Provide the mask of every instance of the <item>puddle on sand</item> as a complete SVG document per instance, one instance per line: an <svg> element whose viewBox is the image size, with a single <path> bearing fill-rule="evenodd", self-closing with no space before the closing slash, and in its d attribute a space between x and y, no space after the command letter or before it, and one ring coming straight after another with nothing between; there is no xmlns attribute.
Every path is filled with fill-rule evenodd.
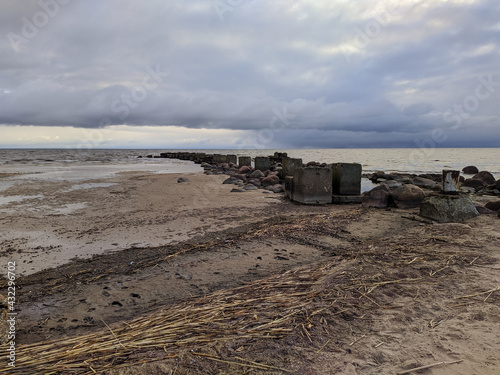
<svg viewBox="0 0 500 375"><path fill-rule="evenodd" d="M39 194L40 195L30 196L23 195L9 196L0 196L0 206L6 205L13 202L20 202L24 200L33 199L40 199L44 197L43 195Z"/></svg>
<svg viewBox="0 0 500 375"><path fill-rule="evenodd" d="M68 189L63 191L64 192L69 192L77 190L85 189L98 188L103 188L110 187L118 184L116 183L84 183L82 184L77 184L72 186Z"/></svg>

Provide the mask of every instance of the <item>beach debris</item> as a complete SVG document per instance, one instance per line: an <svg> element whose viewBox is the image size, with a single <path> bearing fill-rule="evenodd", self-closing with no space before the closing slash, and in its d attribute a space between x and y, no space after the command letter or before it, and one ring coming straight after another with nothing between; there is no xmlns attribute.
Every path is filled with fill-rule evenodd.
<svg viewBox="0 0 500 375"><path fill-rule="evenodd" d="M417 371L427 369L438 366L445 365L457 364L463 362L463 360L455 360L457 361L452 361L450 362L444 361L428 365L416 367L408 370L402 371L397 373L397 375L403 375L411 373Z"/></svg>
<svg viewBox="0 0 500 375"><path fill-rule="evenodd" d="M419 207L422 202L426 196L424 191L420 188L412 184L405 184L400 187L396 188L392 193L392 198L396 207L401 208L414 208Z"/></svg>
<svg viewBox="0 0 500 375"><path fill-rule="evenodd" d="M440 223L457 222L465 221L473 218L479 215L479 213L474 204L469 197L458 195L435 195L427 198L423 201L420 207L420 216L434 220Z"/></svg>
<svg viewBox="0 0 500 375"><path fill-rule="evenodd" d="M473 175L479 173L479 171L477 167L473 166L467 166L462 169L462 172L465 174Z"/></svg>

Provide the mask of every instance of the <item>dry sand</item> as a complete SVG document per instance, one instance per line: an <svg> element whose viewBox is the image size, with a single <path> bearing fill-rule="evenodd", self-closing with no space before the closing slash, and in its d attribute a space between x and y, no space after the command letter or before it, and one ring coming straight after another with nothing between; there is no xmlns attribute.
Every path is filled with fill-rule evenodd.
<svg viewBox="0 0 500 375"><path fill-rule="evenodd" d="M418 221L415 210L365 210L356 205L315 207L296 205L282 199L282 194L264 194L261 190L243 193L228 193L232 186L220 184L226 176L185 175L191 182L177 183L178 175L124 173L115 178L91 183L117 183L111 186L72 190L70 182L28 184L17 187L8 194L44 195L42 199L10 203L1 219L3 263L16 258L26 276L18 278L18 366L33 366L8 373L45 373L49 366L63 368L55 350L47 358L46 349L37 352L40 342L52 340L64 359L82 363L81 374L105 369L107 374L279 374L283 373L304 374L394 374L413 368L447 362L418 372L422 374L496 375L500 374L500 221L496 215L484 215L463 224L428 224ZM272 339L255 338L250 331L241 331L239 337L225 337L235 323L245 325L240 312L228 309L217 323L190 321L180 332L175 345L126 349L136 339L126 336L128 321L143 316L156 317L185 303L206 303L223 293L240 293L241 285L248 285L245 294L255 290L255 325L281 327L284 334ZM96 353L64 355L76 345L66 339L85 336L95 343L107 335L114 354L100 362ZM258 298L278 296L284 300L270 311ZM208 343L196 340L201 328L212 335ZM161 327L144 325L144 333ZM273 285L265 294L261 285ZM174 318L165 328L177 324ZM0 372L7 368L1 363Z"/></svg>

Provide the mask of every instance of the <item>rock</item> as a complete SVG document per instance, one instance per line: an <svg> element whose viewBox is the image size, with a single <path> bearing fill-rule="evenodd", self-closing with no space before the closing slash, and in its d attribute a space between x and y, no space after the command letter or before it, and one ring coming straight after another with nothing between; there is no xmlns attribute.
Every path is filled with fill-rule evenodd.
<svg viewBox="0 0 500 375"><path fill-rule="evenodd" d="M246 180L246 176L242 174L236 174L232 176L234 178L238 180L244 181Z"/></svg>
<svg viewBox="0 0 500 375"><path fill-rule="evenodd" d="M362 204L363 207L369 207L384 208L388 206L390 201L390 195L391 191L388 185L384 183L365 193L363 197Z"/></svg>
<svg viewBox="0 0 500 375"><path fill-rule="evenodd" d="M262 185L261 180L257 178L253 179L249 179L248 182L249 183L254 185L258 187Z"/></svg>
<svg viewBox="0 0 500 375"><path fill-rule="evenodd" d="M234 188L229 192L240 192L238 193L246 192L246 190L241 188Z"/></svg>
<svg viewBox="0 0 500 375"><path fill-rule="evenodd" d="M498 201L491 201L485 204L485 207L490 210L495 211L499 211L500 209L500 200L496 200Z"/></svg>
<svg viewBox="0 0 500 375"><path fill-rule="evenodd" d="M481 180L485 182L485 185L491 185L496 183L494 176L489 172L485 171L481 171L473 176L473 179L477 179Z"/></svg>
<svg viewBox="0 0 500 375"><path fill-rule="evenodd" d="M306 166L308 167L315 166L319 166L320 164L320 163L313 161L311 161L307 163Z"/></svg>
<svg viewBox="0 0 500 375"><path fill-rule="evenodd" d="M420 215L423 217L434 220L441 223L456 222L466 221L479 215L479 213L469 197L457 195L437 195L426 198L422 203L420 207Z"/></svg>
<svg viewBox="0 0 500 375"><path fill-rule="evenodd" d="M274 193L283 193L284 191L284 186L281 184L274 184L276 185L269 186L268 189Z"/></svg>
<svg viewBox="0 0 500 375"><path fill-rule="evenodd" d="M261 182L263 186L270 186L274 185L279 184L279 177L275 175L270 175L266 177L261 181Z"/></svg>
<svg viewBox="0 0 500 375"><path fill-rule="evenodd" d="M421 177L416 177L412 180L412 184L421 188L425 188L430 189L434 188L434 187L439 184L433 180Z"/></svg>
<svg viewBox="0 0 500 375"><path fill-rule="evenodd" d="M475 189L477 191L485 187L486 186L485 182L479 179L472 178L470 179L466 179L462 184L462 186L466 187L470 187Z"/></svg>
<svg viewBox="0 0 500 375"><path fill-rule="evenodd" d="M481 215L484 214L495 214L496 212L492 210L482 206L478 205L475 205L476 209Z"/></svg>
<svg viewBox="0 0 500 375"><path fill-rule="evenodd" d="M189 179L187 178L178 178L177 183L189 182Z"/></svg>
<svg viewBox="0 0 500 375"><path fill-rule="evenodd" d="M392 193L392 197L396 207L401 208L414 208L419 206L425 198L425 194L423 190L417 186L411 184L407 184L395 189Z"/></svg>
<svg viewBox="0 0 500 375"><path fill-rule="evenodd" d="M232 176L223 181L223 184L235 184L239 182L237 181L241 181L237 179Z"/></svg>
<svg viewBox="0 0 500 375"><path fill-rule="evenodd" d="M258 190L258 189L255 185L251 184L246 184L248 185L245 185L243 189L247 191L250 190Z"/></svg>
<svg viewBox="0 0 500 375"><path fill-rule="evenodd" d="M251 167L247 166L242 166L238 171L239 174L241 174L245 175L251 172L252 171Z"/></svg>
<svg viewBox="0 0 500 375"><path fill-rule="evenodd" d="M500 190L500 180L498 180L497 182L496 180L495 187L496 190Z"/></svg>
<svg viewBox="0 0 500 375"><path fill-rule="evenodd" d="M264 173L263 172L259 170L256 170L250 174L249 177L250 178L261 178L265 177Z"/></svg>
<svg viewBox="0 0 500 375"><path fill-rule="evenodd" d="M477 167L473 166L467 166L462 169L462 172L465 174L469 174L471 175L479 173L479 171Z"/></svg>
<svg viewBox="0 0 500 375"><path fill-rule="evenodd" d="M389 189L393 190L403 185L403 183L398 181L392 180L388 181L387 181L382 185L386 185L390 188Z"/></svg>

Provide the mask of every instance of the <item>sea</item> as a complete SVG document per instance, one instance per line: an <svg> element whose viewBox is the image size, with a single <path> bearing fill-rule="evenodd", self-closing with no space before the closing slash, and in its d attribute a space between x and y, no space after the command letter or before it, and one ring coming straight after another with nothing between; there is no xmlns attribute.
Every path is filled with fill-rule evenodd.
<svg viewBox="0 0 500 375"><path fill-rule="evenodd" d="M409 173L417 174L440 173L444 169L461 170L464 166L475 165L480 170L490 171L498 180L500 176L500 148L412 148L394 149L260 149L244 150L240 149L184 150L162 149L0 149L0 194L13 185L24 180L69 181L82 181L112 177L118 173L130 171L141 171L153 173L184 173L201 172L202 168L194 162L160 158L148 158L147 155L158 156L162 152L179 151L202 152L254 157L271 155L275 152L286 152L289 157L302 158L304 162L313 161L330 163L337 162L354 162L362 164L364 174L377 171ZM371 186L365 181L362 190L368 190Z"/></svg>

